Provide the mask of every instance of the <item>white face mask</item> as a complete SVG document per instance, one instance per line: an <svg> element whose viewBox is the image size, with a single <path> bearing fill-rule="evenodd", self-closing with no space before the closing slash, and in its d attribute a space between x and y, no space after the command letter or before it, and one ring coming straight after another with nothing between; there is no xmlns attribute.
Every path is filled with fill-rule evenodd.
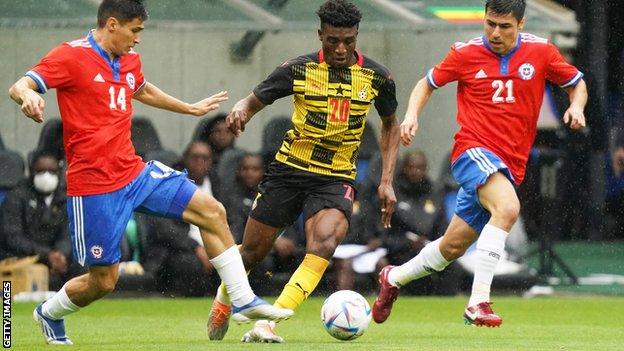
<svg viewBox="0 0 624 351"><path fill-rule="evenodd" d="M53 192L57 187L59 182L59 178L57 174L52 173L48 171L44 172L36 173L33 178L33 183L36 190L44 194L49 194Z"/></svg>

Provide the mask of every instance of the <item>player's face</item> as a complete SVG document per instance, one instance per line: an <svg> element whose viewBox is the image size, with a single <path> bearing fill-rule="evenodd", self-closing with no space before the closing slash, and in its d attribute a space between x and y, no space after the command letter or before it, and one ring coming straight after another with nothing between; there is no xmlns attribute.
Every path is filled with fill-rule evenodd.
<svg viewBox="0 0 624 351"><path fill-rule="evenodd" d="M504 15L496 14L488 10L485 16L485 36L493 52L502 55L506 54L515 47L519 31L522 30L525 20L518 21L511 13Z"/></svg>
<svg viewBox="0 0 624 351"><path fill-rule="evenodd" d="M113 38L114 55L121 56L129 53L134 46L140 43L140 34L144 27L144 23L140 18L136 18L123 24L119 23L115 28Z"/></svg>
<svg viewBox="0 0 624 351"><path fill-rule="evenodd" d="M357 26L348 28L340 27L335 27L324 23L318 31L319 39L322 43L322 48L325 61L329 65L335 67L348 67L354 64L357 60L354 53L355 52L358 30Z"/></svg>

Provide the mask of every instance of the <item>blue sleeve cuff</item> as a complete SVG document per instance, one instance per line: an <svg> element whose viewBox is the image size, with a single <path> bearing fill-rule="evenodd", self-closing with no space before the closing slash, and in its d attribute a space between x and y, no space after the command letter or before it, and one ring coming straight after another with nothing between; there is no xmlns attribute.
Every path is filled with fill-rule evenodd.
<svg viewBox="0 0 624 351"><path fill-rule="evenodd" d="M584 75L583 73L579 71L570 81L565 84L560 86L562 88L567 88L573 86L574 86L580 82Z"/></svg>
<svg viewBox="0 0 624 351"><path fill-rule="evenodd" d="M47 84L46 86L45 81L39 74L32 70L30 70L24 75L34 80L38 87L38 92L42 94L46 93L48 89L47 88Z"/></svg>
<svg viewBox="0 0 624 351"><path fill-rule="evenodd" d="M435 82L433 78L433 68L429 70L426 77L429 84L433 89L438 89L439 87Z"/></svg>

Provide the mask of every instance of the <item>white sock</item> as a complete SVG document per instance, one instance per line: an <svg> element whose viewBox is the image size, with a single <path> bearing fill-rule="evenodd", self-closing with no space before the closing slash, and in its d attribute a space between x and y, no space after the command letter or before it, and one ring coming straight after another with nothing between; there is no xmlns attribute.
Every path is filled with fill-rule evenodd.
<svg viewBox="0 0 624 351"><path fill-rule="evenodd" d="M249 303L254 299L255 295L250 286L238 246L234 245L227 249L219 255L210 260L218 273L227 290L228 295L235 306L243 306Z"/></svg>
<svg viewBox="0 0 624 351"><path fill-rule="evenodd" d="M396 267L389 272L388 277L389 282L393 285L400 287L412 281L429 275L436 271L441 271L451 263L442 256L439 247L442 238L438 238L438 239L429 243L420 251L418 255L402 265Z"/></svg>
<svg viewBox="0 0 624 351"><path fill-rule="evenodd" d="M490 291L495 269L505 248L505 243L508 233L502 229L489 224L486 224L479 237L476 247L476 263L471 295L467 306L473 306L482 302L490 302Z"/></svg>
<svg viewBox="0 0 624 351"><path fill-rule="evenodd" d="M56 320L63 319L64 316L72 313L77 311L81 308L74 304L69 298L66 292L64 285L52 298L43 303L42 308L42 314L46 317Z"/></svg>

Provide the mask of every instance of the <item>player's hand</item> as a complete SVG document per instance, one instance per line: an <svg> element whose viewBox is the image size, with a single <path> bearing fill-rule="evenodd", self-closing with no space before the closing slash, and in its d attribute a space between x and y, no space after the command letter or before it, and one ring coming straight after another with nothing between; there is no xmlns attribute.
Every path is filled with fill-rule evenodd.
<svg viewBox="0 0 624 351"><path fill-rule="evenodd" d="M417 118L413 117L406 116L404 120L400 126L401 136L401 140L404 146L409 146L411 143L414 136L415 136L418 129L418 123Z"/></svg>
<svg viewBox="0 0 624 351"><path fill-rule="evenodd" d="M43 113L45 105L44 99L37 93L33 90L28 89L24 91L24 95L20 98L22 99L21 110L25 116L33 120L38 123L42 123L44 119L43 118Z"/></svg>
<svg viewBox="0 0 624 351"><path fill-rule="evenodd" d="M387 229L391 227L391 220L394 210L396 202L396 197L393 188L391 184L386 184L382 183L378 188L378 195L380 200L381 208L381 218L383 226Z"/></svg>
<svg viewBox="0 0 624 351"><path fill-rule="evenodd" d="M202 116L206 114L219 108L219 103L228 100L227 91L222 91L218 93L200 101L190 105L190 114L196 116Z"/></svg>
<svg viewBox="0 0 624 351"><path fill-rule="evenodd" d="M229 129L233 133L238 137L245 130L245 126L249 119L246 112L243 110L239 110L235 108L230 113L226 118L226 124Z"/></svg>
<svg viewBox="0 0 624 351"><path fill-rule="evenodd" d="M584 128L586 126L586 122L584 114L583 109L575 106L570 106L566 111L564 115L563 120L565 124L569 124L570 128L576 130Z"/></svg>

